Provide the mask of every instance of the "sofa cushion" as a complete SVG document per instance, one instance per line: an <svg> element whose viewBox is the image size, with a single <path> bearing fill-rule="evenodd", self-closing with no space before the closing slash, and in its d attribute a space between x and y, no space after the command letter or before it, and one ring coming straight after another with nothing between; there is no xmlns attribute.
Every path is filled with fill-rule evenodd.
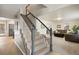
<svg viewBox="0 0 79 59"><path fill-rule="evenodd" d="M77 34L65 34L65 39L66 41L77 42L79 43L79 35Z"/></svg>

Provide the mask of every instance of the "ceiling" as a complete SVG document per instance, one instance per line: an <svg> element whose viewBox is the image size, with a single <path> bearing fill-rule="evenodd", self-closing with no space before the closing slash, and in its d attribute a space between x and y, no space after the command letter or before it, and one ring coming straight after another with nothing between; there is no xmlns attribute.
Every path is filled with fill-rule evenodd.
<svg viewBox="0 0 79 59"><path fill-rule="evenodd" d="M69 6L70 4L44 4L47 8L45 8L43 9L44 11L43 12L47 13L48 12L54 11L58 9L63 8ZM45 10L47 11L45 12ZM46 9L47 9L47 10Z"/></svg>
<svg viewBox="0 0 79 59"><path fill-rule="evenodd" d="M16 18L15 17L18 11L19 11L19 9L25 7L25 5L27 5L27 4L0 4L0 17ZM47 12L43 13L46 9L49 9L49 11L54 10L61 7L66 6L66 5L62 5L62 4L53 4L51 5L51 4L48 5L48 4L32 4L32 5L30 5L29 9L33 14L35 14L35 15L42 15L42 14L45 14ZM41 12L42 10L43 12ZM43 11L44 10L44 11Z"/></svg>
<svg viewBox="0 0 79 59"><path fill-rule="evenodd" d="M13 18L15 18L17 13L18 13L19 9L25 6L25 4L0 4L0 17Z"/></svg>
<svg viewBox="0 0 79 59"><path fill-rule="evenodd" d="M77 5L73 4L75 5L69 4L32 4L29 8L30 11L34 14L38 16L45 16L51 19L48 20L54 20L58 18L56 17L63 17L63 19L68 19L66 20L71 19L78 19L79 17L79 5L75 4ZM15 18L20 8L22 8L26 6L28 4L0 4L0 17L14 18Z"/></svg>
<svg viewBox="0 0 79 59"><path fill-rule="evenodd" d="M46 5L48 6L48 10L45 10L44 8L43 12L44 10L43 15L40 16L44 17L44 15L47 20L51 20L56 21L58 17L59 18L60 16L61 20L73 20L77 19L78 21L79 17L79 5L78 4L74 5L76 4L72 5L55 5L57 6L53 5ZM56 9L56 7L57 7L57 8ZM45 14L45 12L46 12L46 13Z"/></svg>

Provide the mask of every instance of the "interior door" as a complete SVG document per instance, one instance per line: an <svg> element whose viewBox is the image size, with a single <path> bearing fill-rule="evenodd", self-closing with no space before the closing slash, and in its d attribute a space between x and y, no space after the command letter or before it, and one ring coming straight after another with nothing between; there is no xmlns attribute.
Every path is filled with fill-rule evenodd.
<svg viewBox="0 0 79 59"><path fill-rule="evenodd" d="M9 36L12 36L14 39L14 24L9 24Z"/></svg>

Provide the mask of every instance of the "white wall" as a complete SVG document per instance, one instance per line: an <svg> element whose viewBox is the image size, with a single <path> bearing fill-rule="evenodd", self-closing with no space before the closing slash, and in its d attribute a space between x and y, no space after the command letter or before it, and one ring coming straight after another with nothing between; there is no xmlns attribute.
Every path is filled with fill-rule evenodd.
<svg viewBox="0 0 79 59"><path fill-rule="evenodd" d="M79 5L70 5L70 6L67 6L63 8L60 8L51 12L48 12L47 14L44 13L44 14L39 16L40 19L41 19L41 21L43 21L43 23L47 23L47 26L51 26L53 30L56 30L57 29L57 25L61 25L61 29L64 29L64 27L65 25L69 25L70 26L70 30L73 27L73 25L78 24L79 25L79 20L78 20L79 19ZM38 25L38 23L37 23L37 26L39 30L41 30L41 26L40 25ZM63 19L61 21L57 21L58 16L59 17ZM44 11L48 11L45 8ZM43 33L44 31L41 31ZM49 9L48 9L49 10ZM39 27L38 26L39 26Z"/></svg>
<svg viewBox="0 0 79 59"><path fill-rule="evenodd" d="M15 14L16 16L17 14L18 13L20 8L22 8L27 4L0 4L0 16L3 17L11 18L15 18Z"/></svg>
<svg viewBox="0 0 79 59"><path fill-rule="evenodd" d="M9 24L14 24L14 19L12 20L5 18L7 20L1 19L0 20L0 24L4 24L5 26L5 33L1 34L7 36L9 35Z"/></svg>
<svg viewBox="0 0 79 59"><path fill-rule="evenodd" d="M41 33L41 34L45 34L47 29L45 28L47 27L42 28L42 24L38 21L36 21L36 23L37 31ZM53 25L52 25L50 21L46 20L43 19L39 17L39 18L49 29L52 28Z"/></svg>
<svg viewBox="0 0 79 59"><path fill-rule="evenodd" d="M57 20L53 20L53 17L52 19L51 17L52 21L51 19L50 21L50 16L44 15L42 16L37 17L40 18L40 19L46 26L50 28L51 26L53 30L53 31L57 29L57 25L61 25L61 29L64 29L65 25L69 25L69 27L71 30L74 25L79 25L79 19L69 19L71 20L66 19L58 21ZM42 29L41 26L42 25L38 22L36 22L38 31L41 33L45 33L46 29Z"/></svg>
<svg viewBox="0 0 79 59"><path fill-rule="evenodd" d="M5 32L2 34L0 34L1 35L7 35L7 26L5 25L7 25L6 21L0 21L0 24L4 24Z"/></svg>

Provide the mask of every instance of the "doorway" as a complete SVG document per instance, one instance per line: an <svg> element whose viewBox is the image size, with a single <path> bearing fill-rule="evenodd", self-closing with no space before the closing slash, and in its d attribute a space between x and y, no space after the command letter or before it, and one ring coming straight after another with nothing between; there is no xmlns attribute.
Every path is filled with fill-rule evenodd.
<svg viewBox="0 0 79 59"><path fill-rule="evenodd" d="M9 36L12 36L14 39L14 24L9 24Z"/></svg>

